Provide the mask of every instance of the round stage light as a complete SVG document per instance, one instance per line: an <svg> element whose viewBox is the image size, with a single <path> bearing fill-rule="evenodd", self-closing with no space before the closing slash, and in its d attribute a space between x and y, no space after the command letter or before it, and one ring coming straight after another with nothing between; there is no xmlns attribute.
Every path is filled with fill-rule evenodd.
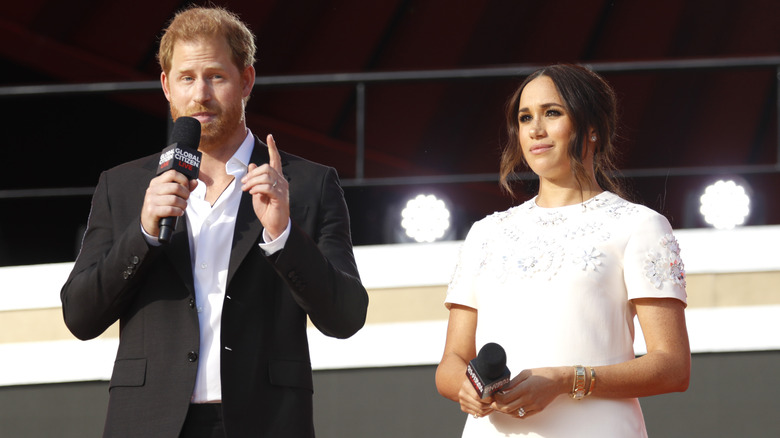
<svg viewBox="0 0 780 438"><path fill-rule="evenodd" d="M744 224L750 212L750 198L745 188L731 180L726 181L720 180L706 188L704 193L700 198L700 211L704 217L704 221L718 229L733 229L735 226Z"/></svg>
<svg viewBox="0 0 780 438"><path fill-rule="evenodd" d="M401 213L402 218L401 225L405 231L406 235L418 242L432 242L442 238L450 227L450 213L444 201L437 198L433 195L426 195L420 194L413 199L409 200Z"/></svg>

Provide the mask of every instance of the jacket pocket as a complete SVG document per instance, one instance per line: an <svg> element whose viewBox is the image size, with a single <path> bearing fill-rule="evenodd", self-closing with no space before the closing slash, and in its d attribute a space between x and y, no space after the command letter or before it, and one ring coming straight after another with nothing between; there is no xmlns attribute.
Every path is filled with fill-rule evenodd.
<svg viewBox="0 0 780 438"><path fill-rule="evenodd" d="M271 360L269 363L269 378L272 385L293 387L307 390L313 393L313 381L311 365L307 362L278 360Z"/></svg>
<svg viewBox="0 0 780 438"><path fill-rule="evenodd" d="M136 387L145 385L145 378L147 361L144 357L139 359L126 359L116 360L114 365L111 379L109 389L116 387Z"/></svg>

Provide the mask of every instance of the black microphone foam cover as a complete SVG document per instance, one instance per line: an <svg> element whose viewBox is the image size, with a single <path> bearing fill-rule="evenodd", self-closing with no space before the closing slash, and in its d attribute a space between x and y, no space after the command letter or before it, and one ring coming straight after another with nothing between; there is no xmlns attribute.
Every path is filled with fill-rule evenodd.
<svg viewBox="0 0 780 438"><path fill-rule="evenodd" d="M193 117L181 116L174 123L169 144L178 143L180 147L197 151L200 140L201 130L201 125L199 121Z"/></svg>
<svg viewBox="0 0 780 438"><path fill-rule="evenodd" d="M472 359L468 364L466 374L470 381L481 398L486 398L491 396L496 392L510 382L510 372L506 365L506 354L504 349L498 343L486 343L480 350L476 358Z"/></svg>
<svg viewBox="0 0 780 438"><path fill-rule="evenodd" d="M506 354L504 349L498 343L488 343L483 346L476 359L476 365L480 371L481 375L486 378L492 380L499 378L504 372L506 365Z"/></svg>

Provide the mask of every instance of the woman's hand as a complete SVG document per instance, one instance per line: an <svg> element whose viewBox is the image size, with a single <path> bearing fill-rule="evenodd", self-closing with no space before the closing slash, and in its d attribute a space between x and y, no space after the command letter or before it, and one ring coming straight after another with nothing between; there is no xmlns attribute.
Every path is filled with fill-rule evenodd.
<svg viewBox="0 0 780 438"><path fill-rule="evenodd" d="M460 389L458 393L458 399L462 411L475 417L481 417L489 414L494 410L491 406L494 401L492 397L481 399L476 390L471 383L468 378L464 378Z"/></svg>
<svg viewBox="0 0 780 438"><path fill-rule="evenodd" d="M558 396L570 392L573 379L573 367L550 367L524 370L512 379L507 387L493 395L494 402L491 407L495 410L514 417L525 418L540 412Z"/></svg>

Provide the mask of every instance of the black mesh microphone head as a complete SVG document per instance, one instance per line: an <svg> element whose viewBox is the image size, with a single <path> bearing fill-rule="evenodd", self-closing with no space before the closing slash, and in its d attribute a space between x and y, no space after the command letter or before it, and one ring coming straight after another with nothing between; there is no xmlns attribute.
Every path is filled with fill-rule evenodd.
<svg viewBox="0 0 780 438"><path fill-rule="evenodd" d="M180 116L174 123L169 144L178 143L178 147L189 149L194 151L197 150L199 145L201 132L201 124L197 119L185 116Z"/></svg>
<svg viewBox="0 0 780 438"><path fill-rule="evenodd" d="M502 376L506 369L506 354L504 349L498 343L486 343L480 350L474 362L475 367L482 376L488 380L495 380Z"/></svg>

